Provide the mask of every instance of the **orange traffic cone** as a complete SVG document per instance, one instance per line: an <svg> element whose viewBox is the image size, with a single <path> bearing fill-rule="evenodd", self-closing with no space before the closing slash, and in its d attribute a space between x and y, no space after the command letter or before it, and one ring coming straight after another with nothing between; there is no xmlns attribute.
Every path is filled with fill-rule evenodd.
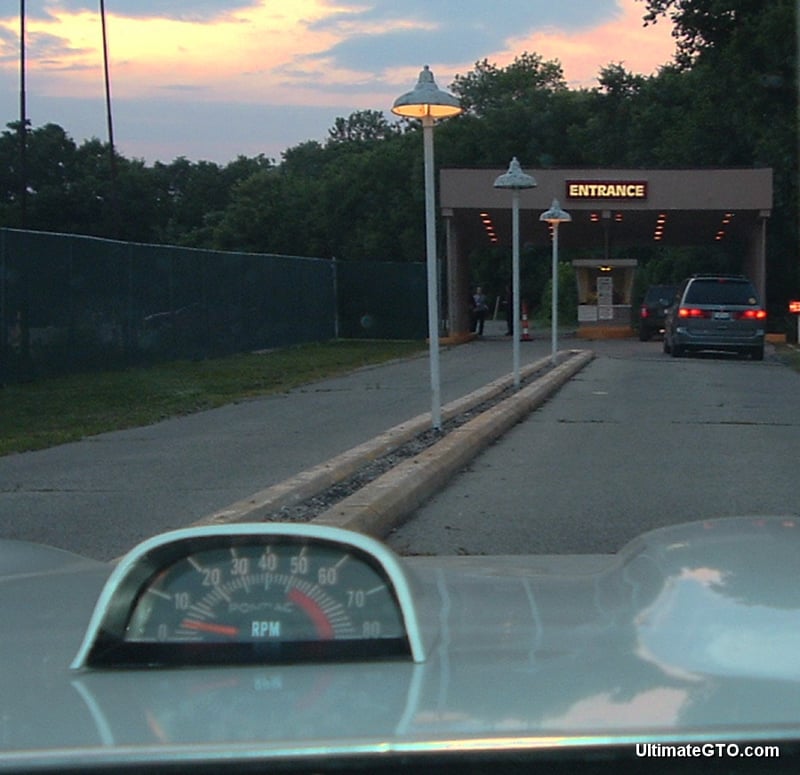
<svg viewBox="0 0 800 775"><path fill-rule="evenodd" d="M522 302L522 333L520 339L522 341L532 341L532 338L529 332L528 321L528 307L526 302Z"/></svg>

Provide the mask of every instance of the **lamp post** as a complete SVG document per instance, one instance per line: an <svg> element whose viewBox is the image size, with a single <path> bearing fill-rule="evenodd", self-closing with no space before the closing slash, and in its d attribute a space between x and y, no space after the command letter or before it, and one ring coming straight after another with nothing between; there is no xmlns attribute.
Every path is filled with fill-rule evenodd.
<svg viewBox="0 0 800 775"><path fill-rule="evenodd" d="M458 115L463 111L457 98L438 88L429 67L425 65L413 90L398 97L393 104L392 113L403 117L421 119L423 129L424 155L425 207L428 315L430 375L432 398L432 425L435 430L441 430L441 403L440 390L438 288L436 245L433 126L436 120Z"/></svg>
<svg viewBox="0 0 800 775"><path fill-rule="evenodd" d="M519 344L520 296L520 259L519 236L519 208L520 190L532 188L537 185L535 179L522 171L521 166L517 158L513 156L507 173L497 177L494 182L494 187L512 190L512 282L513 310L512 314L513 364L514 384L517 388L520 383L520 348Z"/></svg>
<svg viewBox="0 0 800 775"><path fill-rule="evenodd" d="M548 223L552 228L552 297L551 320L551 361L555 366L557 349L558 301L558 232L560 223L572 221L571 216L561 208L557 199L553 199L550 209L541 214L539 220Z"/></svg>

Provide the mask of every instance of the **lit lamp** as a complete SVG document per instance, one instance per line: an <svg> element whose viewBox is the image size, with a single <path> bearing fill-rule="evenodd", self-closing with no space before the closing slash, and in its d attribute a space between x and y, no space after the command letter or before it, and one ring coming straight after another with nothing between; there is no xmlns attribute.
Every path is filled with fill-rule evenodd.
<svg viewBox="0 0 800 775"><path fill-rule="evenodd" d="M433 127L436 120L461 114L462 109L457 98L437 87L432 73L427 64L420 73L417 84L413 90L396 98L392 108L394 114L408 118L421 119L423 127L425 198L428 316L430 367L432 398L432 426L438 431L441 427L441 409L439 363L439 330L434 183Z"/></svg>
<svg viewBox="0 0 800 775"><path fill-rule="evenodd" d="M511 161L508 172L497 177L493 184L495 188L511 189L512 193L512 282L513 302L512 325L514 386L520 386L520 352L519 343L520 339L518 334L520 315L520 260L519 237L519 208L520 190L532 188L537 185L536 180L531 176L523 172L517 158L513 157Z"/></svg>
<svg viewBox="0 0 800 775"><path fill-rule="evenodd" d="M557 199L553 199L550 209L541 214L539 220L549 223L552 228L552 291L551 326L551 361L555 366L557 349L558 299L558 232L560 223L572 221L571 216L561 208Z"/></svg>

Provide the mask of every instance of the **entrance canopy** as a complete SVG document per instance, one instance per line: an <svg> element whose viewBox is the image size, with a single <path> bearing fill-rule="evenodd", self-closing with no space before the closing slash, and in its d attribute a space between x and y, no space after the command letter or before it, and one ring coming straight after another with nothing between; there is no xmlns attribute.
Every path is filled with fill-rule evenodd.
<svg viewBox="0 0 800 775"><path fill-rule="evenodd" d="M537 181L537 187L520 191L520 241L523 246L550 246L549 226L538 219L556 198L573 219L559 228L559 250L572 252L572 256L600 261L607 260L612 249L648 245L698 246L734 242L744 246L745 264L742 268L764 296L766 222L772 209L772 170L768 168L739 169L524 169ZM511 193L506 189L494 189L493 182L505 169L442 169L440 175L440 207L447 227L448 291L451 333L467 331L469 323L460 303L469 293L468 255L478 246L494 244L511 246Z"/></svg>

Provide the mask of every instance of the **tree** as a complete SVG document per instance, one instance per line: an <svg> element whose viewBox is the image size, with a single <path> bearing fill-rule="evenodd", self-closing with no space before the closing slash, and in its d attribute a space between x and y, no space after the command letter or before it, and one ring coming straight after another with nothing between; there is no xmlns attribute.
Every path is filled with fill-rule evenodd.
<svg viewBox="0 0 800 775"><path fill-rule="evenodd" d="M644 0L648 11L644 17L645 25L656 23L660 17L668 17L673 25L673 35L676 39L678 51L676 59L679 65L688 68L704 53L729 47L735 38L749 35L753 28L761 25L761 18L778 7L791 5L778 0L766 4L763 0ZM791 25L782 32L787 32Z"/></svg>
<svg viewBox="0 0 800 775"><path fill-rule="evenodd" d="M359 151L341 152L328 164L320 181L320 219L326 224L325 233L330 254L342 259L369 260L418 261L424 258L424 211L421 142L415 131L370 146Z"/></svg>
<svg viewBox="0 0 800 775"><path fill-rule="evenodd" d="M466 112L457 119L445 122L439 132L447 142L441 142L443 163L506 165L512 156L517 156L526 164L555 164L559 136L564 127L557 125L560 107L565 107L570 94L565 83L561 66L557 61L545 61L538 54L522 53L509 66L501 68L485 60L478 62L470 73L456 76L451 88L459 97Z"/></svg>
<svg viewBox="0 0 800 775"><path fill-rule="evenodd" d="M485 59L476 63L474 69L465 75L456 75L451 89L459 97L465 112L480 116L501 108L507 108L514 103L523 104L529 103L534 96L541 93L549 94L567 89L561 64L556 60L546 61L538 54L525 52L514 59L513 63L504 68L499 68Z"/></svg>
<svg viewBox="0 0 800 775"><path fill-rule="evenodd" d="M358 143L384 140L400 133L399 125L388 122L382 111L372 110L355 111L347 118L337 117L333 126L329 131L329 144L344 143Z"/></svg>
<svg viewBox="0 0 800 775"><path fill-rule="evenodd" d="M8 129L3 131L0 135L0 225L18 227L22 225L21 178L20 125L20 121L7 124Z"/></svg>
<svg viewBox="0 0 800 775"><path fill-rule="evenodd" d="M775 170L774 206L769 228L770 268L767 275L768 297L774 299L778 309L785 309L785 300L791 288L800 286L796 255L798 235L797 202L798 156L797 129L797 7L792 0L645 0L647 8L646 23L652 23L667 15L673 24L678 47L676 62L695 92L694 106L688 117L695 138L713 152L717 160L704 163L751 164L770 166Z"/></svg>
<svg viewBox="0 0 800 775"><path fill-rule="evenodd" d="M319 174L330 156L319 142L314 140L309 140L288 149L282 153L282 160L281 167L291 173L312 176Z"/></svg>
<svg viewBox="0 0 800 775"><path fill-rule="evenodd" d="M230 201L212 227L213 241L211 247L224 250L315 256L325 255L325 241L320 236L320 214L315 205L320 199L318 185L313 179L289 174L280 168L263 169L238 183L231 190Z"/></svg>

